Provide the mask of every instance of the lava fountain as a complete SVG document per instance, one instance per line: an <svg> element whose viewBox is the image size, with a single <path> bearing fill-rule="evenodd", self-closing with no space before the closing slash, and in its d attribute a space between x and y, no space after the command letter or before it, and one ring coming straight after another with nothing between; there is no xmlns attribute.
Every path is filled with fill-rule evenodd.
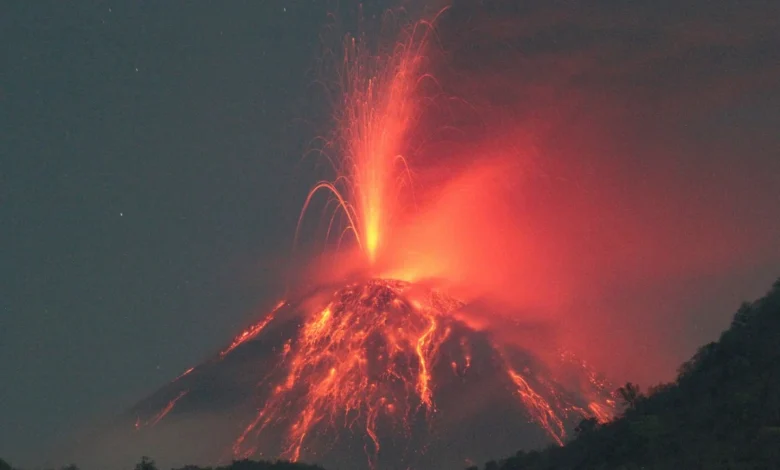
<svg viewBox="0 0 780 470"><path fill-rule="evenodd" d="M426 59L426 47L433 30L433 22L423 21L404 33L405 39L397 42L393 49L385 53L372 53L364 40L349 36L344 42L343 62L340 71L342 98L335 117L337 124L335 135L328 140L322 153L336 173L335 179L319 181L310 191L303 206L296 231L296 243L301 223L313 198L322 190L328 193L347 221L344 231L351 231L369 262L374 263L398 211L401 192L411 184L411 173L403 150L409 148L407 134L420 117L421 107L418 103L419 88L423 82L433 77L423 72ZM326 237L330 236L338 211L331 216Z"/></svg>

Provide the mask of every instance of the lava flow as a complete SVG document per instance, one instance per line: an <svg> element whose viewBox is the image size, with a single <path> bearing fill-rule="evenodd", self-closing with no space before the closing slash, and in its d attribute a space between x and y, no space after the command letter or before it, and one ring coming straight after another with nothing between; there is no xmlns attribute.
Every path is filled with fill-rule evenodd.
<svg viewBox="0 0 780 470"><path fill-rule="evenodd" d="M173 409L176 405L178 401L188 394L189 390L183 390L166 404L157 414L153 416L147 421L142 423L138 417L136 418L135 427L138 430L145 426L155 426L167 416ZM181 376L187 375L187 373L193 369L190 369Z"/></svg>
<svg viewBox="0 0 780 470"><path fill-rule="evenodd" d="M436 290L414 293L415 286L403 281L375 279L348 286L334 293L332 299L321 309L310 315L300 329L297 339L286 343L280 359L286 373L271 385L269 398L233 445L234 457L248 457L255 454L267 428L282 424L286 437L281 457L297 461L305 449L316 455L317 446L307 446L309 438L316 433L338 435L339 428L362 431L368 439L366 450L374 462L381 448L380 435L410 434L416 419L429 420L436 411L436 388L442 347L449 339L455 347L449 353L453 373L464 374L472 360L468 337L451 338L458 324L451 314L464 307L462 303ZM566 436L565 422L573 416L579 418L593 416L606 419L611 407L604 395L593 388L592 403L577 403L562 390L535 377L526 377L505 359L502 366L529 418L540 426L555 442L562 444ZM599 413L586 411L584 407L596 409Z"/></svg>
<svg viewBox="0 0 780 470"><path fill-rule="evenodd" d="M148 433L164 424L193 430L193 420L180 424L172 417L214 408L213 400L232 399L238 390L246 398L231 415L244 422L229 443L219 451L222 458L265 457L315 461L335 466L354 465L356 447L375 469L404 465L426 466L433 459L440 459L452 441L461 441L468 458L488 458L496 452L510 452L530 441L511 436L536 433L536 446L548 441L563 445L569 433L583 417L609 420L615 411L608 384L572 353L559 352L549 364L533 353L514 344L502 343L489 331L480 332L460 320L472 307L438 289L406 281L375 278L351 283L324 296L323 288L309 295L282 302L209 361L184 374L134 411L134 417L146 412L146 421L136 420L136 428ZM509 442L487 450L484 443L470 444L472 423L484 416L492 417L491 426L510 426ZM470 414L467 409L491 389L494 396ZM343 457L333 457L335 448Z"/></svg>
<svg viewBox="0 0 780 470"><path fill-rule="evenodd" d="M234 338L233 342L224 350L220 352L220 356L224 357L237 347L246 342L256 337L274 318L277 311L285 305L285 301L280 301L271 312L260 322L253 325ZM184 374L191 372L191 368Z"/></svg>
<svg viewBox="0 0 780 470"><path fill-rule="evenodd" d="M306 438L317 424L323 421L333 424L341 417L346 427L361 425L372 441L375 453L381 449L376 427L381 418L397 419L408 428L408 419L418 410L435 411L431 370L437 359L437 351L451 331L442 322L441 315L447 313L435 297L413 301L402 295L408 285L400 281L373 280L363 284L350 286L336 293L333 300L304 324L287 366L288 372L285 378L274 390L273 395L235 444L235 454L251 455L255 449L244 450L243 443L251 432L259 433L270 423L278 420L287 412L290 401L300 398L295 409L299 410L289 429L289 443L283 455L293 460L298 460Z"/></svg>

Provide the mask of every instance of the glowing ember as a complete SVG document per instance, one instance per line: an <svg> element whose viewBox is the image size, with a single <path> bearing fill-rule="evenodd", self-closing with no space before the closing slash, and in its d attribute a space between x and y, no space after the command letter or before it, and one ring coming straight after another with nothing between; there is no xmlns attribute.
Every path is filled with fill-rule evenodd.
<svg viewBox="0 0 780 470"><path fill-rule="evenodd" d="M173 410L175 406L178 401L190 392L187 390L183 390L175 397L166 404L159 412L146 422L142 423L138 417L136 420L134 426L136 430L140 430L142 427L149 426L155 426L169 414Z"/></svg>
<svg viewBox="0 0 780 470"><path fill-rule="evenodd" d="M592 402L588 404L588 408L591 413L600 423L604 423L609 421L613 419L615 415L614 405L614 401L608 400L603 403Z"/></svg>
<svg viewBox="0 0 780 470"><path fill-rule="evenodd" d="M188 375L195 369L194 367L190 367L172 381L175 382L184 377Z"/></svg>
<svg viewBox="0 0 780 470"><path fill-rule="evenodd" d="M175 398L170 401L166 407L161 410L158 414L152 421L150 425L153 426L160 422L164 418L169 414L176 404L180 399L187 395L188 391L181 391Z"/></svg>
<svg viewBox="0 0 780 470"><path fill-rule="evenodd" d="M538 422L543 428L559 445L563 445L563 440L566 436L565 428L561 419L557 415L548 401L546 400L534 390L522 376L512 369L508 369L509 376L517 387L517 392L530 415L532 419Z"/></svg>
<svg viewBox="0 0 780 470"><path fill-rule="evenodd" d="M583 416L592 416L602 423L609 421L615 417L615 401L612 396L614 392L612 384L595 372L587 362L568 351L562 351L559 355L560 362L562 364L574 367L577 377L583 379L577 386L582 390L588 390L587 397L590 401L587 407L587 411L581 409L577 410Z"/></svg>
<svg viewBox="0 0 780 470"><path fill-rule="evenodd" d="M395 48L386 53L372 54L363 41L350 36L344 43L343 65L341 71L343 100L336 116L338 122L337 133L328 143L323 153L337 152L338 158L327 156L337 175L332 181L321 181L311 189L300 215L298 227L314 195L322 190L330 193L346 217L348 231L352 231L359 245L371 263L376 260L390 229L390 224L397 211L399 191L410 182L410 173L405 153L409 145L407 134L419 118L420 106L416 95L420 82L431 77L422 70L426 58L425 51L433 23L421 22L406 32L404 40L397 42Z"/></svg>
<svg viewBox="0 0 780 470"><path fill-rule="evenodd" d="M238 335L234 339L230 346L221 352L219 356L224 357L240 345L256 337L274 318L277 311L285 305L285 301L280 301L275 307L264 319L248 328Z"/></svg>

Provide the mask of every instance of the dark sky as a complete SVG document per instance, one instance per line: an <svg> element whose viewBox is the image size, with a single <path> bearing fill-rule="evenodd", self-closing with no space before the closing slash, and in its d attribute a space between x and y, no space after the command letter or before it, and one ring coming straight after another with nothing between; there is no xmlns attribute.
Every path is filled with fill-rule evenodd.
<svg viewBox="0 0 780 470"><path fill-rule="evenodd" d="M313 72L329 7L325 2L76 2L17 2L0 6L0 248L0 418L0 456L19 464L37 464L54 443L84 422L122 409L222 346L276 292L300 206L314 177L300 160L309 140L328 124L323 103L312 97ZM696 156L675 166L675 186L709 174L702 196L724 187L716 201L734 202L725 223L743 224L745 236L727 239L757 248L740 251L741 263L717 264L723 270L672 287L683 294L674 309L699 311L669 335L682 338L678 346L681 357L725 327L738 299L759 296L780 273L780 163L780 105L777 9L771 1L735 2L654 2L652 7L631 7L603 0L584 12L568 8L577 2L559 2L545 9L511 12L506 23L480 22L464 8L453 21L471 34L485 33L493 40L482 49L454 45L453 68L483 71L517 70L518 56L533 64L534 74L497 74L494 80L479 80L480 90L458 90L479 100L522 101L522 90L535 89L545 97L565 95L580 105L609 102L609 107L594 106L596 119L634 122L615 139L623 157L640 162L630 172L655 171L644 155L631 156L639 141L656 145L672 125L677 151ZM641 283L623 299L614 300L616 310L629 301L657 305L652 295L633 297ZM706 220L721 220L716 209Z"/></svg>
<svg viewBox="0 0 780 470"><path fill-rule="evenodd" d="M309 2L241 2L227 9L216 3L102 2L6 2L1 10L3 65L0 75L0 214L2 257L0 277L0 367L4 382L0 394L0 455L20 464L36 462L55 435L69 432L82 420L125 406L215 350L242 327L267 289L262 255L289 251L297 214L310 181L295 178L304 143L315 135L295 118L308 118L302 110L326 10Z"/></svg>

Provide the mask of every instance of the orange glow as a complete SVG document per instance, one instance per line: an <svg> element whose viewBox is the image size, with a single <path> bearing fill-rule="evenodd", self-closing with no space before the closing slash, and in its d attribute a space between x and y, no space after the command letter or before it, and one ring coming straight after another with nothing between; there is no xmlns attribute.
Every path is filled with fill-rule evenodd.
<svg viewBox="0 0 780 470"><path fill-rule="evenodd" d="M179 400L188 394L187 390L181 392L173 399L155 416L150 424L152 427L158 423L169 414Z"/></svg>
<svg viewBox="0 0 780 470"><path fill-rule="evenodd" d="M569 390L554 378L538 377L526 367L517 367L502 354L518 341L498 326L497 315L479 317L466 308L469 302L486 294L515 306L538 296L558 298L555 286L545 285L540 279L549 279L545 262L534 251L533 238L524 231L501 200L508 193L515 193L525 173L517 170L526 157L520 133L476 148L438 147L436 151L463 161L463 155L473 151L472 164L464 165L446 159L447 177L426 188L414 205L401 198L410 188L413 173L408 162L422 144L412 138L424 111L421 84L433 78L425 69L426 47L433 30L431 22L421 22L411 28L389 53L371 53L364 42L351 37L345 40L341 79L344 96L337 113L337 131L321 151L335 171L335 178L317 182L308 193L299 216L295 236L296 245L307 210L320 192L330 195L326 207L337 206L328 223L327 237L352 233L359 249L361 280L335 291L329 299L301 307L301 324L296 338L284 344L278 376L260 383L268 395L232 446L234 457L251 457L264 442L281 433L285 439L280 457L295 461L308 452L314 453L317 436L345 428L365 435L371 462L378 458L384 429L400 427L407 434L416 418L436 413L437 368L440 358L453 374L465 377L472 367L472 348L466 338L451 338L454 327L487 330L491 349L503 361L500 365L501 377L518 398L517 405L557 443L563 445L570 420L586 416L609 420L613 406L604 396L605 383L571 355L559 360L573 362L578 374L588 376ZM262 333L284 301L271 314L236 337L221 357ZM326 281L343 280L344 264L354 263L354 258L332 256L326 264ZM345 222L341 231L336 220Z"/></svg>
<svg viewBox="0 0 780 470"><path fill-rule="evenodd" d="M593 416L601 423L607 422L613 419L615 415L614 407L614 403L606 402L607 406L601 403L592 402L587 406Z"/></svg>
<svg viewBox="0 0 780 470"><path fill-rule="evenodd" d="M347 231L352 232L370 264L376 262L390 234L391 225L398 214L400 192L411 183L406 152L409 148L408 133L420 117L421 109L418 90L422 82L431 77L423 71L427 44L432 31L432 22L421 21L405 32L392 50L382 53L372 53L361 38L348 37L343 44L343 62L340 68L341 87L343 97L336 114L337 130L332 139L328 139L322 152L335 171L336 177L331 181L321 181L310 190L299 218L296 241L303 217L314 195L322 191L327 192L346 217ZM331 151L339 156L330 157Z"/></svg>
<svg viewBox="0 0 780 470"><path fill-rule="evenodd" d="M566 434L563 423L559 417L555 412L549 402L536 392L520 374L510 368L507 373L517 387L517 392L533 419L537 421L542 427L559 445L563 445Z"/></svg>
<svg viewBox="0 0 780 470"><path fill-rule="evenodd" d="M383 416L401 414L400 418L407 420L419 409L432 411L434 407L430 369L436 358L439 347L448 336L449 330L439 328L438 317L446 313L436 309L432 299L415 308L404 295L409 286L401 281L374 280L364 284L353 285L334 293L332 302L309 318L303 326L296 346L287 360L287 373L280 387L276 387L272 396L234 444L234 455L246 455L244 443L250 432L258 433L290 412L290 400L302 395L296 417L291 420L284 457L297 461L307 437L319 423L333 423L340 416L346 418L350 428L359 424L372 441L376 455L381 445L377 435L377 421Z"/></svg>
<svg viewBox="0 0 780 470"><path fill-rule="evenodd" d="M381 448L380 429L398 426L407 433L415 418L436 412L436 378L434 371L441 358L440 349L452 336L453 326L459 323L454 313L464 307L463 303L437 290L424 290L404 281L375 279L350 285L334 292L323 308L304 312L305 320L293 345L286 344L281 356L283 375L264 385L271 394L233 444L234 457L248 457L254 454L266 431L270 435L279 432L276 427L282 424L285 443L281 458L297 461L313 442L314 437L343 426L352 431L361 430L370 442L371 463L375 460ZM573 410L579 416L607 417L611 407L595 390L588 394L593 401L580 407L571 402L559 389L538 378L529 378L505 359L503 365L506 376L514 385L521 405L532 421L540 425L556 443L562 444L566 434L564 422ZM452 359L452 370L464 375L471 366L472 357L471 348L465 336L449 342L459 351ZM502 346L497 343L492 345L497 352L502 351Z"/></svg>
<svg viewBox="0 0 780 470"><path fill-rule="evenodd" d="M174 408L177 402L189 393L189 390L182 390L177 396L172 399L156 414L147 421L142 423L139 416L137 417L134 426L136 431L140 430L143 427L148 426L152 427L156 425L166 417Z"/></svg>
<svg viewBox="0 0 780 470"><path fill-rule="evenodd" d="M175 379L171 382L175 382L184 377L188 375L195 369L194 367L190 367L181 374Z"/></svg>
<svg viewBox="0 0 780 470"><path fill-rule="evenodd" d="M510 49L524 41L509 41L485 60L501 62L491 71L465 60L486 50L491 38L482 36L455 52L442 42L448 62L434 64L439 35L433 20L414 23L387 47L373 35L346 37L337 53L339 94L334 101L334 131L316 149L333 173L315 178L298 215L293 246L307 235L306 224L320 208L326 248L320 258L305 261L307 279L287 288L316 289L316 295L291 298L233 338L215 360L224 360L251 341L270 339L251 351L264 353L254 374L241 375L241 386L249 380L257 399L247 406L228 447L236 459L255 456L316 461L339 440L363 446L371 464L400 447L398 438L416 439L425 425L432 425L426 439L440 439L440 422L458 429L460 417L492 418L496 408L514 425L535 427L560 446L580 419L587 417L606 423L616 416L611 384L594 369L621 379L653 369L664 350L646 339L654 324L674 325L657 319L656 304L636 295L668 299L644 290L660 279L704 281L699 275L728 262L734 251L716 219L699 227L697 204L710 205L695 191L679 197L689 178L652 188L652 179L665 179L679 163L653 170L664 149L642 149L641 158L621 158L627 149L610 140L620 127L601 121L600 103L548 89L520 50L516 57ZM470 20L467 28L488 37L494 28ZM179 395L149 420L155 424L174 408ZM587 89L595 88L567 72L562 79ZM524 40L527 28L502 26L499 31L517 30ZM621 168L630 160L643 161L636 169ZM422 440L408 443L415 453L424 445ZM654 306L643 314L636 310L641 303ZM650 351L654 354L623 354L619 351ZM282 323L282 312L296 316Z"/></svg>
<svg viewBox="0 0 780 470"><path fill-rule="evenodd" d="M220 352L220 356L224 357L240 345L256 337L275 317L276 312L283 307L287 303L284 301L280 301L268 315L261 321L251 326L235 337L232 343L224 350ZM191 369L185 373L184 376L192 370Z"/></svg>

